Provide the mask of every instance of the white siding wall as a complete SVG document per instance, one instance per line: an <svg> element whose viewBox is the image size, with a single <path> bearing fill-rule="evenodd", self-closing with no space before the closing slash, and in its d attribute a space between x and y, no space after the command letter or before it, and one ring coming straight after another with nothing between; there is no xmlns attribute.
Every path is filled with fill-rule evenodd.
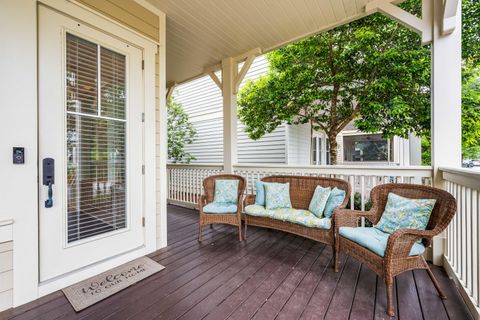
<svg viewBox="0 0 480 320"><path fill-rule="evenodd" d="M288 126L288 152L288 164L293 165L310 165L310 157L311 131L310 124L305 124L301 125L292 125Z"/></svg>
<svg viewBox="0 0 480 320"><path fill-rule="evenodd" d="M197 158L191 163L223 163L223 127L222 96L220 90L208 75L178 86L174 93L174 98L183 105L184 109L189 115L191 121L197 131L197 136L193 144L187 146L186 150ZM256 141L251 140L244 131L244 125L238 122L238 163L286 163L285 150L286 146L285 139L286 130L284 125L280 126L273 132ZM249 80L254 80L267 72L268 65L264 56L257 57L245 76L242 86Z"/></svg>
<svg viewBox="0 0 480 320"><path fill-rule="evenodd" d="M0 243L0 311L5 310L12 307L13 303L13 241L6 242Z"/></svg>

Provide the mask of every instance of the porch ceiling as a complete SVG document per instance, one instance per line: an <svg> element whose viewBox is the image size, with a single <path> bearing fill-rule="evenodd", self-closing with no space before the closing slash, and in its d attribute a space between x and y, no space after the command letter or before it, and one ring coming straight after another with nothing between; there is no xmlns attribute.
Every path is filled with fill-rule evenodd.
<svg viewBox="0 0 480 320"><path fill-rule="evenodd" d="M365 15L365 4L374 0L220 0L147 0L167 15L167 83L180 83L197 76L203 73L205 68L218 64L224 58L238 56L259 47L264 53L294 41L359 18Z"/></svg>

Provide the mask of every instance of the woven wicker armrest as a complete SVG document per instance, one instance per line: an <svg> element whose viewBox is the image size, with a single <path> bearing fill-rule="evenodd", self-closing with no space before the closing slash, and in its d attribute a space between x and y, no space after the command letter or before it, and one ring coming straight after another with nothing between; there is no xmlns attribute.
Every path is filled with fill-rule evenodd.
<svg viewBox="0 0 480 320"><path fill-rule="evenodd" d="M362 217L370 218L373 214L369 211L359 211L355 210L347 209L336 208L334 212L334 221L336 229L343 227L357 227Z"/></svg>
<svg viewBox="0 0 480 320"><path fill-rule="evenodd" d="M389 236L385 253L385 259L395 259L408 257L411 249L415 242L424 238L430 239L437 234L436 230L429 230L407 229L398 229Z"/></svg>
<svg viewBox="0 0 480 320"><path fill-rule="evenodd" d="M255 200L256 196L254 195L247 195L244 200L244 207L248 206L249 205L255 204Z"/></svg>
<svg viewBox="0 0 480 320"><path fill-rule="evenodd" d="M199 208L203 208L203 207L206 203L206 196L204 195L202 195L198 197L198 204Z"/></svg>

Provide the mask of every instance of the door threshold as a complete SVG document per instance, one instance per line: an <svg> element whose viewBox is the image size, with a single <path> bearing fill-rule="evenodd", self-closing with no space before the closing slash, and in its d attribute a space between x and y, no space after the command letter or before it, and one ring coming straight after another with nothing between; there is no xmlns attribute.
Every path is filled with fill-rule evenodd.
<svg viewBox="0 0 480 320"><path fill-rule="evenodd" d="M130 261L146 255L148 254L145 245L132 250L85 267L78 269L57 277L39 283L38 290L38 298L64 288L78 282L113 268Z"/></svg>

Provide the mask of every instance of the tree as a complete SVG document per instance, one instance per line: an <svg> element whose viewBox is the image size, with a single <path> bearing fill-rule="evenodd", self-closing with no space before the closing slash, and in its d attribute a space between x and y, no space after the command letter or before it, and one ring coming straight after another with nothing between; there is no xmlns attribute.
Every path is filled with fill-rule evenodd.
<svg viewBox="0 0 480 320"><path fill-rule="evenodd" d="M480 67L474 71L470 71L471 75L464 80L462 91L462 148L464 153L464 157L469 158L476 158L480 157L478 150L480 147Z"/></svg>
<svg viewBox="0 0 480 320"><path fill-rule="evenodd" d="M167 119L168 141L168 158L176 163L179 162L190 163L191 160L195 160L195 157L185 151L185 145L193 143L194 139L196 135L196 131L192 124L190 123L188 115L183 109L182 105L171 98L167 103L167 109L168 115Z"/></svg>
<svg viewBox="0 0 480 320"><path fill-rule="evenodd" d="M330 147L330 163L336 164L337 136L353 119L357 128L366 132L382 132L385 137L389 138L395 135L407 138L410 132L414 132L420 136L428 134L430 123L430 53L428 47L422 47L419 36L383 15L376 14L284 47L266 55L271 68L268 73L256 81L248 82L239 94L239 119L246 124L246 131L252 139L257 139L285 122L289 124L299 124L310 123L315 130L320 130L326 133ZM406 10L420 12L419 1L408 1L402 5Z"/></svg>

